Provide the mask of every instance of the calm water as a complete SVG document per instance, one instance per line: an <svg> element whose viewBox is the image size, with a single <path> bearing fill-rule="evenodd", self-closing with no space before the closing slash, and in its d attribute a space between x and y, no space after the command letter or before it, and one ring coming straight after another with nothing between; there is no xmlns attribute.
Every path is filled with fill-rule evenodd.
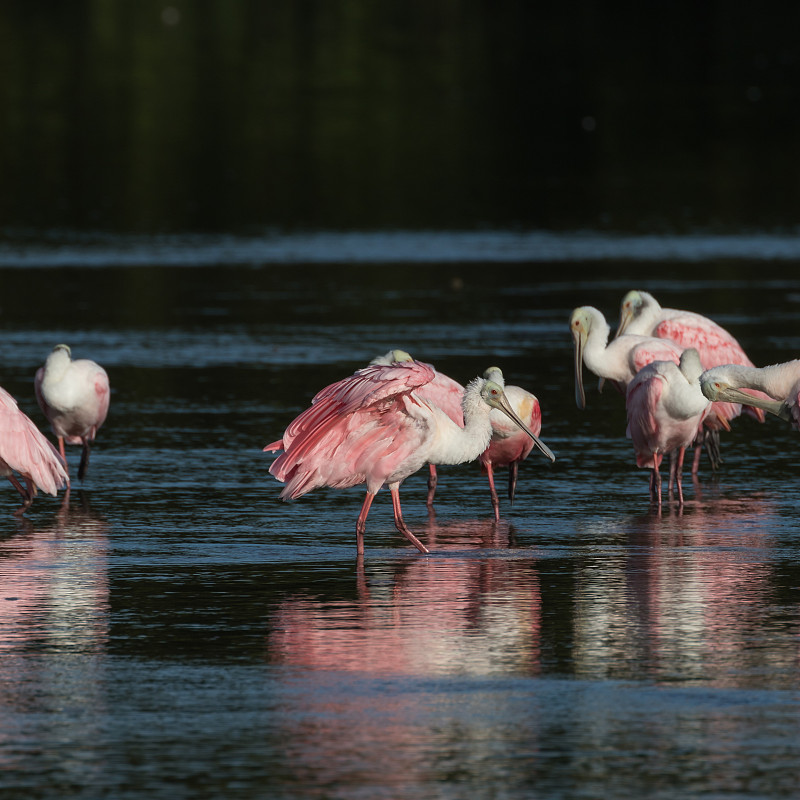
<svg viewBox="0 0 800 800"><path fill-rule="evenodd" d="M0 787L4 798L487 798L796 797L800 789L800 536L796 433L779 422L740 420L723 442L724 469L687 486L687 507L649 508L646 472L635 468L620 397L590 392L585 413L574 408L569 313L575 305L595 304L613 321L625 291L648 288L665 304L702 311L733 331L759 365L800 354L798 244L790 238L637 240L605 238L597 261L583 234L557 239L498 233L482 237L395 235L229 239L64 241L6 246L0 253L0 382L41 426L31 378L51 347L61 341L107 366L114 389L110 416L99 437L87 480L65 500L40 496L23 520L11 515L17 500L10 485L0 490ZM317 491L292 504L281 503L262 445L277 438L315 392L392 347L402 347L464 382L497 362L511 381L535 391L543 407L542 437L558 456L554 466L533 455L521 468L517 500L494 525L485 481L476 465L441 468L435 515L426 511L424 474L408 478L401 491L407 521L433 551L423 558L394 530L388 493L380 493L369 517L364 564L356 562L354 529L363 491Z"/></svg>

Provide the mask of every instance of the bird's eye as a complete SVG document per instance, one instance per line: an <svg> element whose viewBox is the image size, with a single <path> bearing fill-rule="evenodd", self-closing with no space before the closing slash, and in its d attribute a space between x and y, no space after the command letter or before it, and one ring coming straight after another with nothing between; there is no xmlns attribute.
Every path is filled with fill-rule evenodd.
<svg viewBox="0 0 800 800"><path fill-rule="evenodd" d="M497 396L498 395L498 391L496 389L492 389L491 392L491 393L493 396Z"/></svg>

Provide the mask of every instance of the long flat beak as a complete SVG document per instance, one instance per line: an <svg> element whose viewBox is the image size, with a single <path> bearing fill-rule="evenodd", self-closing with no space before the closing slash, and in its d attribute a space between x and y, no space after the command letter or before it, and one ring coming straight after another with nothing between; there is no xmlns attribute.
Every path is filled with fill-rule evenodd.
<svg viewBox="0 0 800 800"><path fill-rule="evenodd" d="M773 400L759 396L755 396L744 391L731 387L720 389L716 399L733 403L737 403L762 409L786 421L791 421L791 416L788 408L784 401Z"/></svg>
<svg viewBox="0 0 800 800"><path fill-rule="evenodd" d="M584 341L582 336L579 333L574 335L574 348L575 392L575 398L578 408L585 409L586 405L582 371L583 365L583 351Z"/></svg>
<svg viewBox="0 0 800 800"><path fill-rule="evenodd" d="M621 310L620 320L614 337L615 339L624 334L625 330L633 319L633 312L630 308Z"/></svg>
<svg viewBox="0 0 800 800"><path fill-rule="evenodd" d="M526 433L531 437L536 447L552 462L556 461L555 456L552 452L524 423L515 412L504 394L497 400L496 407L504 413L517 425Z"/></svg>

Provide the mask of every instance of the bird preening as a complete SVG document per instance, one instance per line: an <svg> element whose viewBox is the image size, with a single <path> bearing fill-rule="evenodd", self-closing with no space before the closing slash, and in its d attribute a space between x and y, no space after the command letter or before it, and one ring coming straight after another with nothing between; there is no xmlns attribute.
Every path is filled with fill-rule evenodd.
<svg viewBox="0 0 800 800"><path fill-rule="evenodd" d="M0 387L0 475L6 476L20 494L23 503L16 513L20 514L29 509L39 489L55 496L60 489L69 488L70 483L65 444L79 444L83 447L77 476L83 481L88 467L90 447L107 416L110 398L109 380L106 371L93 361L86 359L72 360L69 346L61 344L55 346L34 378L34 390L37 400L57 439L58 449L53 446L30 418L21 411L13 397Z"/></svg>
<svg viewBox="0 0 800 800"><path fill-rule="evenodd" d="M384 484L389 486L393 504L395 526L421 553L429 552L403 521L399 492L402 481L426 465L460 464L478 459L489 446L493 431L490 416L493 410L499 411L521 430L548 459L555 460L553 453L525 424L511 406L500 383L478 376L465 387L461 401L463 424L458 424L444 411L423 395L438 374L430 365L412 360L394 360L388 364L372 364L321 390L313 399L310 407L289 424L281 439L266 446L265 451L283 451L270 466L270 473L285 484L281 494L282 499L295 499L319 487L344 488L366 483L366 494L356 524L357 553L363 554L366 519L375 495Z"/></svg>

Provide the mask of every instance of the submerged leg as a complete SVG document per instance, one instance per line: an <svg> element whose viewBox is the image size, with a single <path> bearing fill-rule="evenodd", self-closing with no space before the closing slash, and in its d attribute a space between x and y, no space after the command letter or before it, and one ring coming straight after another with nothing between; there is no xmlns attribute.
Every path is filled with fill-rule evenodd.
<svg viewBox="0 0 800 800"><path fill-rule="evenodd" d="M24 504L13 513L16 515L21 515L31 506L35 493L35 484L30 484L25 487L13 474L9 474L7 477L12 484L19 493ZM31 489L31 485L33 486L33 492Z"/></svg>
<svg viewBox="0 0 800 800"><path fill-rule="evenodd" d="M90 441L86 438L83 442L83 447L78 472L78 478L82 481L88 468L90 452Z"/></svg>
<svg viewBox="0 0 800 800"><path fill-rule="evenodd" d="M390 485L394 514L395 525L400 532L422 553L429 553L428 549L422 544L406 525L402 517L399 495L399 484L395 483Z"/></svg>
<svg viewBox="0 0 800 800"><path fill-rule="evenodd" d="M364 534L366 526L366 519L373 501L375 494L368 491L364 501L358 518L356 527L357 545L357 555L364 555Z"/></svg>
<svg viewBox="0 0 800 800"><path fill-rule="evenodd" d="M429 464L428 493L426 504L429 508L432 507L435 493L437 486L438 478L435 464Z"/></svg>
<svg viewBox="0 0 800 800"><path fill-rule="evenodd" d="M490 462L486 464L486 471L490 489L491 500L494 512L495 521L499 521L500 517L499 508L499 499L495 487L492 464Z"/></svg>
<svg viewBox="0 0 800 800"><path fill-rule="evenodd" d="M508 488L508 497L511 505L513 505L518 474L518 461L512 461L509 465Z"/></svg>

